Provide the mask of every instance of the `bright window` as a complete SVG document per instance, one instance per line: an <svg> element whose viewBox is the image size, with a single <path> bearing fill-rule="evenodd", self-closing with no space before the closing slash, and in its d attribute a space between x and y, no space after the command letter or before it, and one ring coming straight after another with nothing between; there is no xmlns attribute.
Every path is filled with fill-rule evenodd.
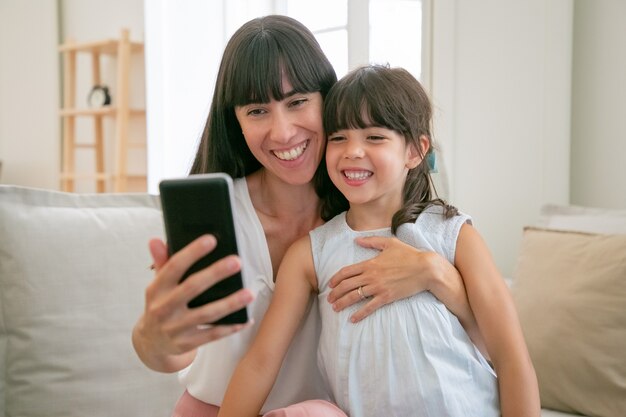
<svg viewBox="0 0 626 417"><path fill-rule="evenodd" d="M227 1L226 17L229 35L244 22L255 16L271 13L285 14L299 20L312 31L340 77L356 66L368 63L388 64L392 66L403 66L419 79L422 74L422 0L321 0L313 1L291 0L276 0L264 2L245 0ZM250 11L250 6L254 6L254 12Z"/></svg>

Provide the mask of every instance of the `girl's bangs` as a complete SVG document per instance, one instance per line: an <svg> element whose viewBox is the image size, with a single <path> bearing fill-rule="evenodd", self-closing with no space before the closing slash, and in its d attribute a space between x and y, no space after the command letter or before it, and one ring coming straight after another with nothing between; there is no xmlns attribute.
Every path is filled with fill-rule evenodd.
<svg viewBox="0 0 626 417"><path fill-rule="evenodd" d="M379 126L402 131L402 127L395 123L394 118L389 115L385 106L381 104L382 97L376 97L376 94L369 93L355 83L346 88L342 94L338 94L330 97L326 104L327 108L324 121L327 134L346 129L361 129L373 126Z"/></svg>

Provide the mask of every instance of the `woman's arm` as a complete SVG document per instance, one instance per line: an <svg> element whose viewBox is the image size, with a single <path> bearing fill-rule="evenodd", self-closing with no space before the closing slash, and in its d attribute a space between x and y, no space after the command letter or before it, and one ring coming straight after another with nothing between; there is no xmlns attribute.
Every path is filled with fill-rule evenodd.
<svg viewBox="0 0 626 417"><path fill-rule="evenodd" d="M455 264L463 276L469 301L493 364L498 378L501 411L503 417L519 416L529 417L540 417L540 405L538 385L534 369L528 352L512 298L507 287L499 273L484 241L474 227L464 224L461 229L457 242Z"/></svg>
<svg viewBox="0 0 626 417"><path fill-rule="evenodd" d="M256 417L272 388L292 340L307 310L312 294L317 293L317 284L311 252L310 237L305 236L294 243L285 254L277 275L274 296L260 326L259 331L247 353L240 362L231 379L218 415L220 417Z"/></svg>
<svg viewBox="0 0 626 417"><path fill-rule="evenodd" d="M192 275L179 285L180 278L191 265L215 248L217 242L213 236L202 236L168 259L166 245L159 239L150 240L150 249L157 274L145 291L145 309L133 329L132 340L135 351L144 364L154 370L162 372L173 372L183 369L193 361L197 347L245 328L247 324L239 325L217 326L209 328L198 326L218 319L240 309L252 301L253 295L248 289L241 290L225 298L194 309L189 309L186 304L196 296L219 281L240 270L240 263L238 258L234 256L227 257Z"/></svg>
<svg viewBox="0 0 626 417"><path fill-rule="evenodd" d="M419 250L395 238L376 237L358 238L357 243L364 247L377 249L381 251L379 255L369 260L342 268L330 280L331 291L328 298L337 312L362 300L356 290L361 286L367 296L371 296L370 301L352 315L352 322L360 321L382 306L427 290L437 297L457 317L476 346L485 354L484 344L472 311L468 302L463 280L456 268L442 256L434 252Z"/></svg>

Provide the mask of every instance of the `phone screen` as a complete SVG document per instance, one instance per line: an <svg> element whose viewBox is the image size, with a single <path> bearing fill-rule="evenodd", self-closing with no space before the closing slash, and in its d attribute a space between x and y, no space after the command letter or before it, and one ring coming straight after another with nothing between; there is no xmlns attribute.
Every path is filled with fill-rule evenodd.
<svg viewBox="0 0 626 417"><path fill-rule="evenodd" d="M167 242L170 255L175 253L203 234L213 234L218 241L215 249L192 265L181 278L181 282L194 273L207 267L216 261L229 255L238 253L234 221L234 210L232 192L232 180L228 175L221 173L194 175L185 178L162 180L159 187ZM241 273L239 272L215 284L193 299L188 304L189 308L198 307L225 297L242 288L243 284ZM247 312L244 308L210 324L247 323Z"/></svg>

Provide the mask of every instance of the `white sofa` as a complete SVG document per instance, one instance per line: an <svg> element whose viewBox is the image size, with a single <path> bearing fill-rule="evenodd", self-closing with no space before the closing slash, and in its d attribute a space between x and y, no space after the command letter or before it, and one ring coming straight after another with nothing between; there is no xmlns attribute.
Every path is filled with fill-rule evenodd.
<svg viewBox="0 0 626 417"><path fill-rule="evenodd" d="M10 186L0 186L0 417L136 416L168 416L182 389L174 375L163 375L148 370L137 359L132 349L130 337L132 327L143 307L144 290L153 275L147 266L151 263L147 247L148 238L163 236L161 213L157 197L144 194L72 194ZM545 410L544 417L560 417L568 414ZM523 303L525 297L518 294L518 302ZM626 370L620 369L621 378L626 375Z"/></svg>

